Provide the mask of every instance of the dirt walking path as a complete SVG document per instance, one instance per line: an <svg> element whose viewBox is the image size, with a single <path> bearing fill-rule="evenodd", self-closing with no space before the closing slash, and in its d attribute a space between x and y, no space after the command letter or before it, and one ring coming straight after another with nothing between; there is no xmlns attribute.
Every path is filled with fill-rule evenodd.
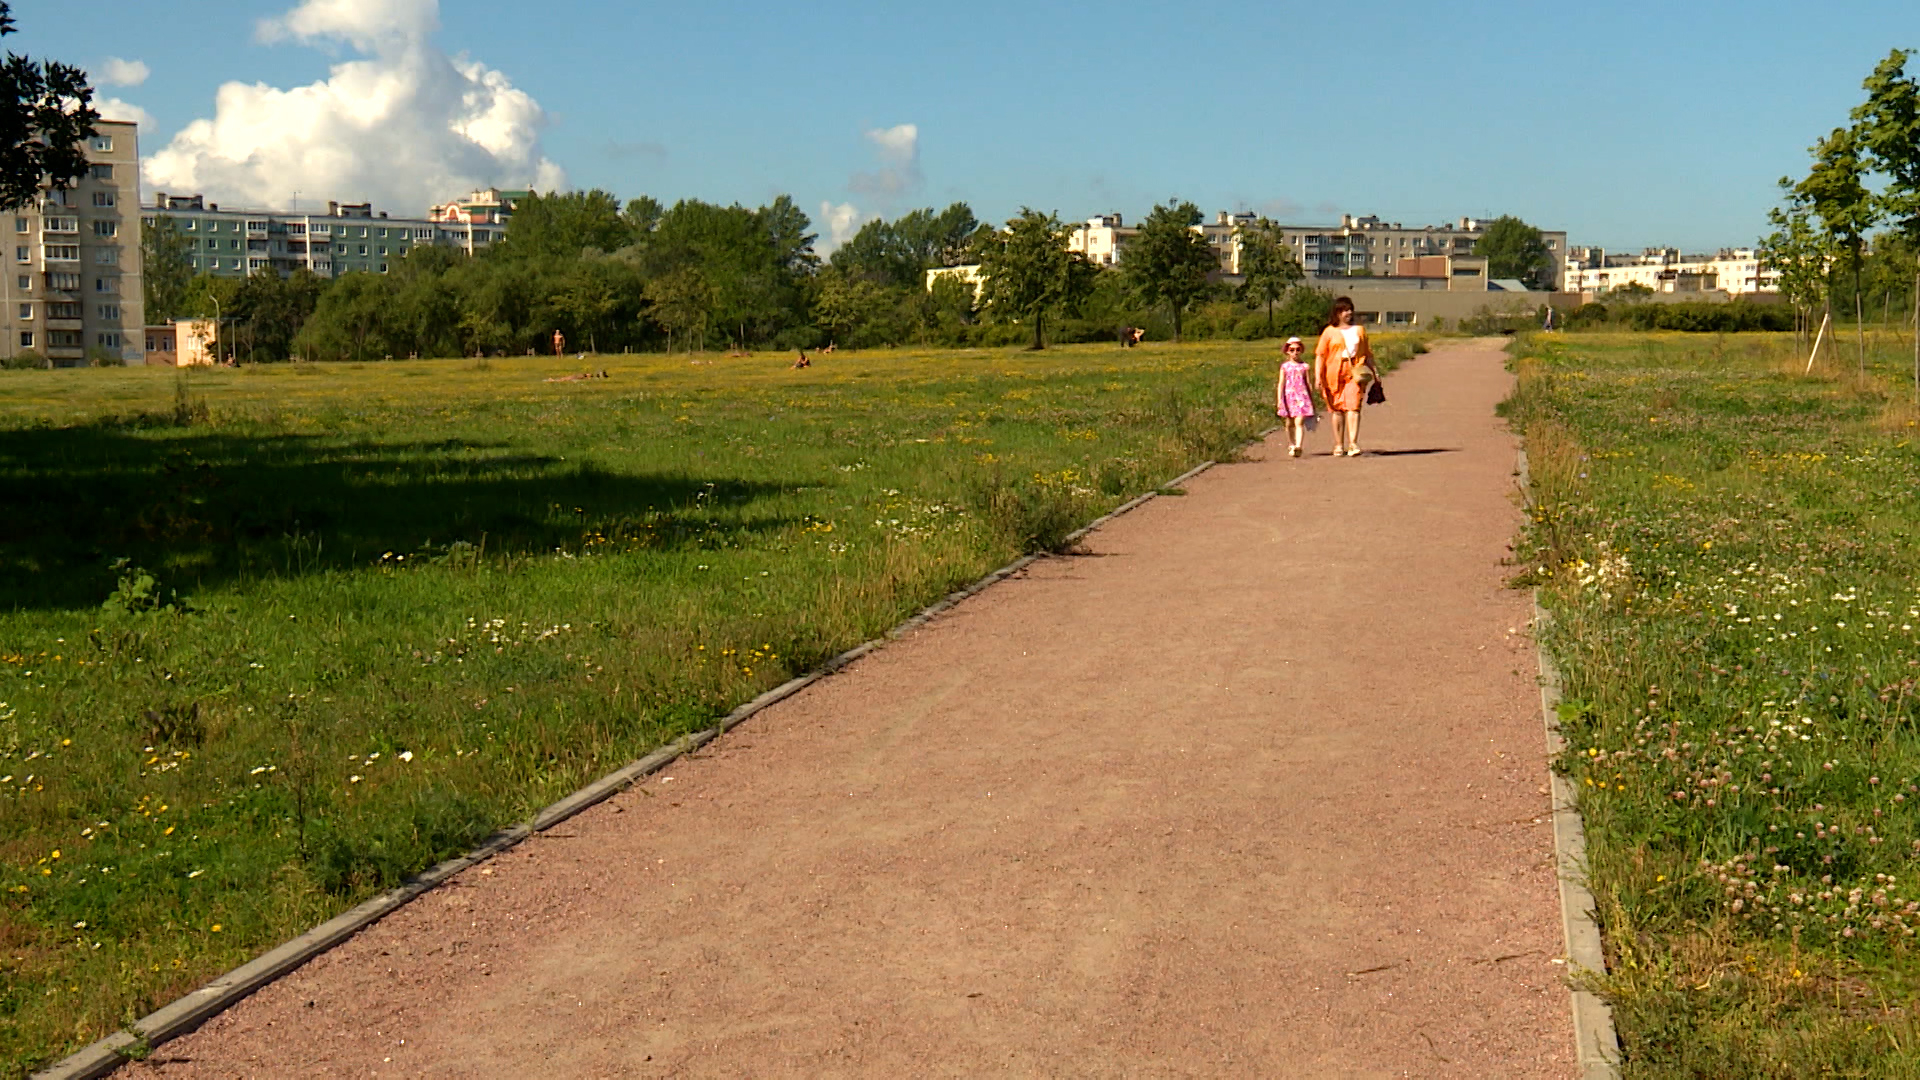
<svg viewBox="0 0 1920 1080"><path fill-rule="evenodd" d="M1282 440L1191 481L1187 497L1158 499L1091 536L1086 556L1050 559L758 717L698 756L442 888L127 1071L140 1077L325 1076L515 1077L1056 1075L1569 1077L1574 1071L1545 792L1546 767L1524 593L1504 590L1502 561L1514 528L1514 444L1492 412L1509 385L1496 344L1448 345L1389 377L1390 405L1368 411L1363 441L1377 456L1331 459L1323 426L1308 458L1289 460Z"/></svg>

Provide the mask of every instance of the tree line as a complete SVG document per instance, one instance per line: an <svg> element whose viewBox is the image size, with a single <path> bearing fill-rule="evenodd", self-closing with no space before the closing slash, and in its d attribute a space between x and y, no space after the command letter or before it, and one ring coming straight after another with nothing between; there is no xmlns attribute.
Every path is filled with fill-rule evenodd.
<svg viewBox="0 0 1920 1080"><path fill-rule="evenodd" d="M546 351L557 329L573 348L597 351L804 349L832 343L846 347L1000 345L1117 340L1128 327L1143 327L1153 338L1254 338L1315 331L1322 325L1330 293L1311 287L1275 223L1264 218L1240 228L1241 281L1221 281L1219 256L1197 226L1202 214L1192 202L1170 200L1149 212L1117 268L1099 266L1068 246L1072 228L1053 214L1024 209L999 229L981 222L963 201L868 222L826 259L816 256L810 219L787 196L755 209L685 199L668 208L646 196L623 203L609 192L534 193L518 205L501 241L473 255L423 244L391 263L388 273L348 272L330 280L308 272L227 277L192 271L187 239L164 213L142 234L148 320L219 316L225 349L242 361L511 355ZM978 283L928 271L978 264Z"/></svg>
<svg viewBox="0 0 1920 1080"><path fill-rule="evenodd" d="M1805 177L1780 179L1783 203L1768 214L1774 231L1762 241L1762 260L1780 275L1780 291L1801 314L1804 326L1818 310L1825 316L1851 308L1862 369L1866 363L1865 324L1878 297L1881 318L1890 317L1896 302L1920 325L1920 83L1905 70L1910 51L1894 49L1863 82L1865 99L1850 112L1850 123L1833 129L1810 148L1811 165ZM1914 375L1915 394L1920 397L1920 335L1915 334Z"/></svg>

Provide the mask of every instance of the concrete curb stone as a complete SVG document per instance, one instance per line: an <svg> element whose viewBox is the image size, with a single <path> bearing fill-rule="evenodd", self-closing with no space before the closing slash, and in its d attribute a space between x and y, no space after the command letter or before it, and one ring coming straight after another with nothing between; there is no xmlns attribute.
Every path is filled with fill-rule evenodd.
<svg viewBox="0 0 1920 1080"><path fill-rule="evenodd" d="M130 1030L116 1031L33 1075L31 1080L94 1080L108 1075L146 1051L187 1034L266 985L328 951L458 873L479 864L621 792L742 723L764 709L837 672L884 645L922 627L966 599L1026 569L1042 556L1027 554L921 610L877 638L836 655L816 669L769 690L734 709L714 727L688 734L594 781L539 811L529 822L499 830L467 854L443 862L234 969L133 1023ZM1216 465L1212 459L1139 496L1066 536L1062 547L1078 542L1096 529ZM1262 430L1241 449L1258 444L1278 428Z"/></svg>
<svg viewBox="0 0 1920 1080"><path fill-rule="evenodd" d="M1586 882L1586 840L1575 787L1569 777L1550 769L1550 795L1556 871L1570 978L1588 972L1604 975L1607 971L1601 933L1596 920L1597 902ZM1571 984L1572 1014L1579 1073L1582 1080L1619 1080L1621 1050L1610 1006L1595 993ZM1558 716L1562 685L1559 671L1541 637L1550 620L1535 588L1532 595L1533 627L1539 675L1541 705L1549 754L1557 758L1567 747ZM1523 492L1530 492L1530 477L1524 448L1518 456L1517 473Z"/></svg>

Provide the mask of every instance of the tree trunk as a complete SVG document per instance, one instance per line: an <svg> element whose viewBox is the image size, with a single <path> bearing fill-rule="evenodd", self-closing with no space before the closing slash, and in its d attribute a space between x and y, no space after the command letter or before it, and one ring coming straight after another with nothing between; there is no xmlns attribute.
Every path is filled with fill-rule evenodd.
<svg viewBox="0 0 1920 1080"><path fill-rule="evenodd" d="M1267 336L1270 338L1275 336L1274 325L1274 298L1270 295L1267 302Z"/></svg>
<svg viewBox="0 0 1920 1080"><path fill-rule="evenodd" d="M1920 261L1917 261L1914 294L1914 312L1915 324L1914 347L1914 367L1915 397L1916 403L1920 405Z"/></svg>
<svg viewBox="0 0 1920 1080"><path fill-rule="evenodd" d="M1044 349L1043 329L1044 325L1044 314L1036 311L1034 322L1034 339L1031 349L1036 352Z"/></svg>
<svg viewBox="0 0 1920 1080"><path fill-rule="evenodd" d="M1862 375L1866 373L1866 348L1864 336L1864 316L1861 283L1862 259L1859 246L1856 242L1855 250L1853 282L1854 286L1856 314L1856 333L1859 358L1859 368Z"/></svg>
<svg viewBox="0 0 1920 1080"><path fill-rule="evenodd" d="M1170 305L1173 334L1173 340L1176 344L1181 342L1182 323L1181 310L1178 305Z"/></svg>

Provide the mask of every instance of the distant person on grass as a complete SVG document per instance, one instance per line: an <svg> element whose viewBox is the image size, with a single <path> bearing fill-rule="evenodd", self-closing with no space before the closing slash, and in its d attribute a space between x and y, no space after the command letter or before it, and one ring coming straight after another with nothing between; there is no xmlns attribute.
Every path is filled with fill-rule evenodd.
<svg viewBox="0 0 1920 1080"><path fill-rule="evenodd" d="M1369 385L1378 378L1371 346L1364 327L1356 323L1353 303L1349 297L1339 297L1333 304L1328 325L1321 334L1316 349L1314 380L1333 414L1334 456L1356 457L1360 455L1359 438L1361 412Z"/></svg>
<svg viewBox="0 0 1920 1080"><path fill-rule="evenodd" d="M1289 438L1289 455L1296 458L1301 455L1305 427L1314 416L1308 365L1302 360L1304 345L1300 337L1290 337L1284 345L1284 359L1280 366L1276 390L1276 414L1283 419Z"/></svg>

